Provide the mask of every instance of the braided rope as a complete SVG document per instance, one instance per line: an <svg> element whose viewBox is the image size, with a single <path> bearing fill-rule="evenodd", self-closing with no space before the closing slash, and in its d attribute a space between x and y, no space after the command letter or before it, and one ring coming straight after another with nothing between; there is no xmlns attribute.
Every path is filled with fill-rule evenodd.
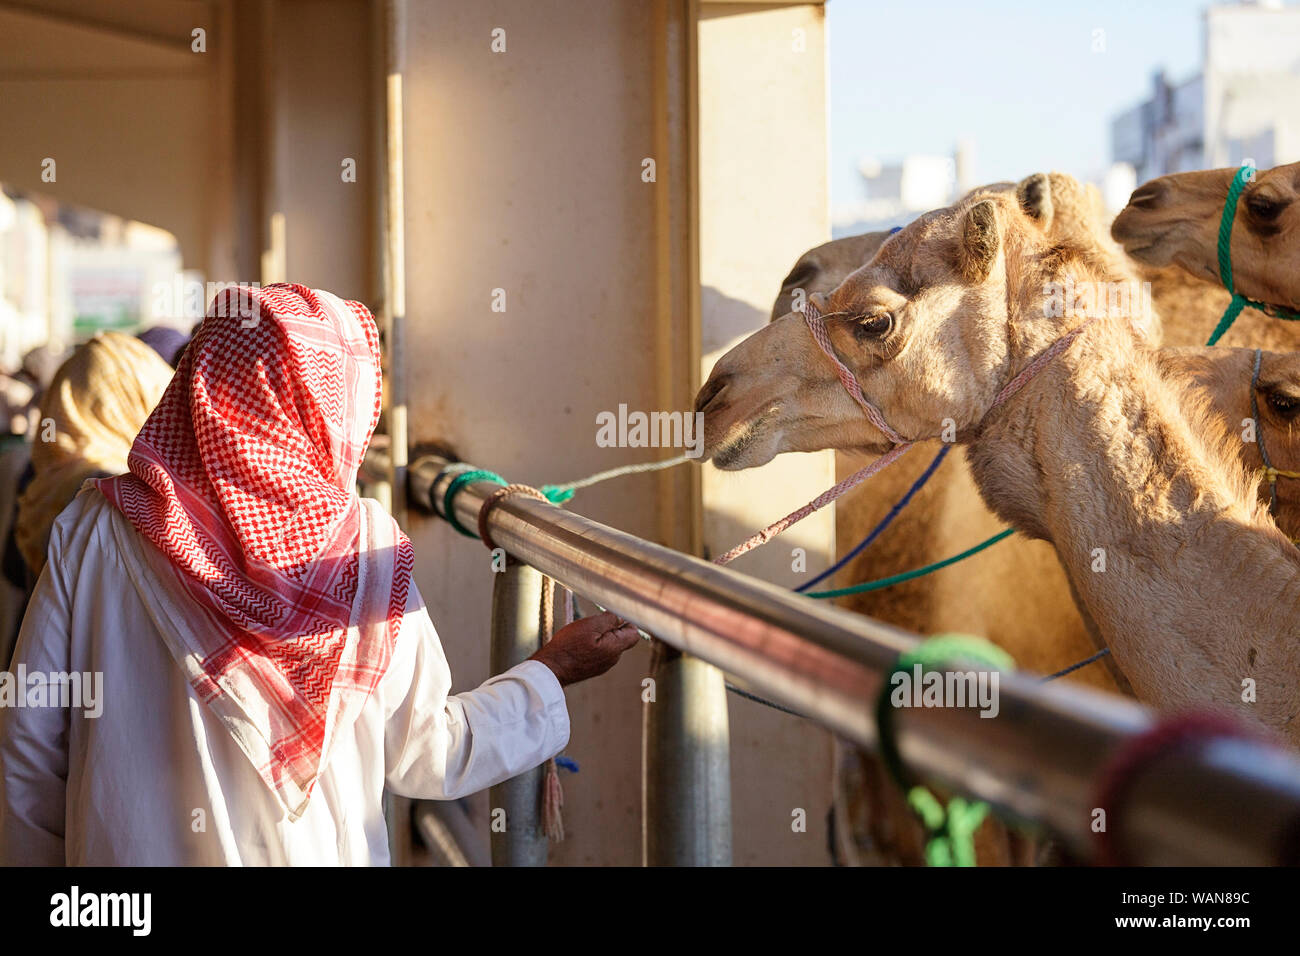
<svg viewBox="0 0 1300 956"><path fill-rule="evenodd" d="M471 482L483 480L492 481L500 485L506 485L506 481L499 474L483 469L476 469L462 472L454 477L449 483L443 497L443 516L453 528L466 537L476 537L475 533L461 525L455 514L454 503L454 498L461 488Z"/></svg>
<svg viewBox="0 0 1300 956"><path fill-rule="evenodd" d="M660 461L627 465L596 473L587 477L567 483L542 485L540 489L547 499L557 504L571 499L575 491L609 480L627 475L658 471L673 467L691 460L690 455L684 454L676 457Z"/></svg>
<svg viewBox="0 0 1300 956"><path fill-rule="evenodd" d="M952 445L944 444L929 465L891 509L863 539L832 565L795 589L798 593L804 593L825 579L835 574L877 539L891 524L912 499L930 479L951 449Z"/></svg>
<svg viewBox="0 0 1300 956"><path fill-rule="evenodd" d="M890 465L912 447L911 443L897 444L888 452L864 468L838 483L808 503L756 533L715 559L714 564L725 565L751 550L761 545L841 496L848 491Z"/></svg>
<svg viewBox="0 0 1300 956"><path fill-rule="evenodd" d="M989 409L990 412L1002 405L1019 391L1048 364L1068 348L1097 318L1090 318L1063 335L1037 356L1018 374L999 391Z"/></svg>
<svg viewBox="0 0 1300 956"><path fill-rule="evenodd" d="M1221 282L1233 297L1206 343L1209 347L1215 345L1233 324L1244 308L1248 305L1272 317L1290 321L1300 320L1300 314L1278 306L1253 300L1235 291L1231 254L1231 235L1235 220L1237 206L1242 192L1255 171L1254 166L1242 166L1235 175L1229 187L1220 221L1217 245L1217 257Z"/></svg>
<svg viewBox="0 0 1300 956"><path fill-rule="evenodd" d="M895 445L904 444L905 440L888 424L880 410L865 397L856 378L850 369L840 360L831 343L825 327L822 314L814 303L808 300L803 311L805 322L818 346L832 364L840 381L845 389L864 411L869 421Z"/></svg>
<svg viewBox="0 0 1300 956"><path fill-rule="evenodd" d="M564 829L562 813L563 801L563 789L559 778L557 760L553 757L544 764L541 798L541 829L545 836L553 842L561 842L564 838ZM543 574L540 607L539 633L542 644L548 643L557 631L555 623L555 591L561 586L552 578ZM528 486L513 486L516 493L523 493L546 500L542 493ZM565 620L563 626L569 622L569 602L567 596L563 603ZM486 500L480 512L480 525L482 528L488 504ZM507 497L510 492L508 488L501 490L507 492L500 497Z"/></svg>
<svg viewBox="0 0 1300 956"><path fill-rule="evenodd" d="M512 483L494 491L486 498L480 507L477 519L477 529L479 538L489 550L493 550L497 547L490 537L488 526L488 520L491 512L495 506L506 498L516 494L521 494L543 501L548 501L547 497L539 490L524 484Z"/></svg>

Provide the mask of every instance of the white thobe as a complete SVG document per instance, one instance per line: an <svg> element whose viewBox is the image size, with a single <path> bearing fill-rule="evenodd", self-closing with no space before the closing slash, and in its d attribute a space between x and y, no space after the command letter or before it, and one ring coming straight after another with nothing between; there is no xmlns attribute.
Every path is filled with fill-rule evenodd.
<svg viewBox="0 0 1300 956"><path fill-rule="evenodd" d="M47 563L24 620L11 673L102 673L102 714L87 717L86 708L0 706L0 863L36 865L235 864L262 865L388 864L389 857L382 805L383 788L411 798L450 799L476 792L534 767L562 751L570 736L567 709L559 681L545 664L528 660L466 693L450 696L451 676L439 639L414 583L389 668L350 729L340 732L303 816L292 822L223 724L197 697L169 651L117 548L117 542L152 551L151 562L163 558L96 489L87 486L54 524ZM182 583L162 577L150 583L182 591Z"/></svg>

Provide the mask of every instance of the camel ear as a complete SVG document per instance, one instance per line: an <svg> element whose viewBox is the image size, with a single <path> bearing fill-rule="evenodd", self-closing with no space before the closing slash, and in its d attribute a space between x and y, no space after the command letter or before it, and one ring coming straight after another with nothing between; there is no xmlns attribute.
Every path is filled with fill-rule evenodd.
<svg viewBox="0 0 1300 956"><path fill-rule="evenodd" d="M992 201L986 199L975 204L965 214L962 230L962 241L959 257L959 270L965 280L973 284L982 282L989 275L998 251L999 237L995 206Z"/></svg>
<svg viewBox="0 0 1300 956"><path fill-rule="evenodd" d="M1044 172L1029 176L1019 183L1016 190L1019 203L1026 214L1044 228L1050 225L1053 217L1053 207L1049 177Z"/></svg>

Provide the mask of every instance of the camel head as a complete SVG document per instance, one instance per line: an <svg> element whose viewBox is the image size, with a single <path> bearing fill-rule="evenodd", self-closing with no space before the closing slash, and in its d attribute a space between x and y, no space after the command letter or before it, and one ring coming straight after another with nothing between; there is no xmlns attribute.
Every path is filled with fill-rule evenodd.
<svg viewBox="0 0 1300 956"><path fill-rule="evenodd" d="M815 293L809 298L823 314L832 345L893 429L906 438L931 438L952 431L958 440L982 420L998 392L1031 357L1081 320L1045 307L1046 286L1069 272L1120 281L1131 278L1118 258L1084 234L1077 242L1052 237L1029 215L1014 191L975 192L952 207L929 212L886 240L872 258L828 294ZM882 453L891 444L847 394L798 313L777 319L737 345L719 360L697 398L696 408L705 414L705 453L722 469L760 466L781 452L831 448Z"/></svg>
<svg viewBox="0 0 1300 956"><path fill-rule="evenodd" d="M1112 225L1112 235L1129 255L1141 262L1156 266L1175 264L1192 274L1218 284L1220 280L1217 251L1221 216L1230 185L1239 170L1232 168L1172 174L1152 180L1138 188ZM1231 239L1232 270L1236 291L1254 300L1300 309L1300 162L1257 173L1239 199Z"/></svg>
<svg viewBox="0 0 1300 956"><path fill-rule="evenodd" d="M1256 427L1250 400L1255 358L1254 348L1164 348L1159 352L1162 366L1173 374L1185 377L1203 400L1207 401L1214 416L1224 421L1230 431L1241 438L1239 455L1247 469L1257 473L1263 469L1262 444L1273 466L1284 471L1300 471L1300 353L1263 351L1254 390L1259 419ZM1293 539L1300 538L1300 479L1281 477L1277 484L1277 507L1275 517L1280 528ZM1262 479L1259 484L1261 500L1268 502L1268 486Z"/></svg>
<svg viewBox="0 0 1300 956"><path fill-rule="evenodd" d="M793 300L797 289L802 289L805 295L830 292L848 275L870 260L889 234L885 231L862 234L829 241L811 249L801 255L783 281L771 313L774 320L793 311Z"/></svg>
<svg viewBox="0 0 1300 956"><path fill-rule="evenodd" d="M1069 238L1086 230L1106 245L1110 242L1106 211L1099 191L1090 184L1083 184L1063 173L1038 173L1027 177L1019 183L999 182L978 187L962 198L962 202L980 194L1014 192L1026 214L1042 229L1054 237ZM807 251L800 256L784 280L771 311L771 321L793 311L795 292L801 289L805 295L830 292L852 272L868 262L888 237L889 232L872 232L829 241Z"/></svg>

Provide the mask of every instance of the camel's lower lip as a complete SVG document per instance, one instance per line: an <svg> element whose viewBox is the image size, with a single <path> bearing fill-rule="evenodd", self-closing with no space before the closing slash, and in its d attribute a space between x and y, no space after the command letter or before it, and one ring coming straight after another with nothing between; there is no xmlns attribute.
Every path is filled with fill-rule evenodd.
<svg viewBox="0 0 1300 956"><path fill-rule="evenodd" d="M706 442L705 457L711 460L715 466L723 470L729 470L734 466L745 450L761 432L779 410L779 404L767 408L757 415L742 417L733 422L724 432L722 438L716 442ZM706 435L710 434L706 425Z"/></svg>

